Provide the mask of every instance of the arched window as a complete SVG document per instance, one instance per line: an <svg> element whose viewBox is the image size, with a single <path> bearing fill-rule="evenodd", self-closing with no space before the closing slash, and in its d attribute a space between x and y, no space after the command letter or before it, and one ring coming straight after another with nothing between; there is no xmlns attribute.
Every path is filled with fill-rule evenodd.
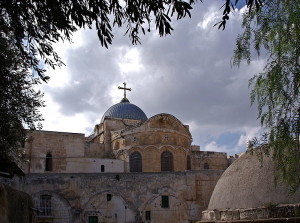
<svg viewBox="0 0 300 223"><path fill-rule="evenodd" d="M142 158L140 153L138 152L133 152L130 156L130 172L142 172Z"/></svg>
<svg viewBox="0 0 300 223"><path fill-rule="evenodd" d="M168 151L164 151L161 155L161 171L173 171L173 155L172 153Z"/></svg>
<svg viewBox="0 0 300 223"><path fill-rule="evenodd" d="M204 163L204 169L209 169L209 164L208 163Z"/></svg>
<svg viewBox="0 0 300 223"><path fill-rule="evenodd" d="M52 171L52 157L51 153L47 153L46 155L45 164L45 171Z"/></svg>
<svg viewBox="0 0 300 223"><path fill-rule="evenodd" d="M40 197L39 204L39 208L38 208L39 210L38 215L41 216L52 216L52 212L51 197L50 195L41 195Z"/></svg>
<svg viewBox="0 0 300 223"><path fill-rule="evenodd" d="M191 170L191 158L188 154L187 159L187 170Z"/></svg>

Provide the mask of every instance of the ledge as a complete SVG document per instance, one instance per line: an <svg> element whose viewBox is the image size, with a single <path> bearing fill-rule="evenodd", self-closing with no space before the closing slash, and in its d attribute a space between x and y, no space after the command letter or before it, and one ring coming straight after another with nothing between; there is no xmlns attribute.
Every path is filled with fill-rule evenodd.
<svg viewBox="0 0 300 223"><path fill-rule="evenodd" d="M227 222L285 222L300 222L300 203L292 204L272 205L269 207L250 208L246 209L237 209L232 210L230 209L224 210L202 211L202 223L215 222L215 223L220 222L224 223Z"/></svg>

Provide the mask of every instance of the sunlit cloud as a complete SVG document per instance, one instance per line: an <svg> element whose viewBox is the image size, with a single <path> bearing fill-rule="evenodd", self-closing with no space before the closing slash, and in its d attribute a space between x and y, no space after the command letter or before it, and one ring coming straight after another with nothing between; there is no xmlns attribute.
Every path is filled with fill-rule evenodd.
<svg viewBox="0 0 300 223"><path fill-rule="evenodd" d="M169 113L177 117L184 124L188 124L193 137L193 144L200 145L202 150L209 150L227 152L231 154L240 152L245 150L247 140L256 134L259 124L256 118L257 112L255 107L250 108L248 81L254 74L262 70L264 62L263 58L256 58L250 66L243 63L237 68L231 66L231 59L235 44L235 38L241 31L240 25L242 17L238 11L231 17L225 30L221 31L212 26L221 18L220 1L205 1L193 9L191 19L187 18L181 21L176 21L172 23L175 29L171 36L161 38L154 29L142 37L142 45L132 46L127 36L124 37L125 29L116 29L113 45L108 50L101 47L95 30L80 30L74 35L73 44L65 43L58 43L54 47L67 65L54 71L50 69L46 72L51 78L49 84L43 84L42 89L46 95L45 99L47 107L42 110L45 119L44 130L75 132L90 134L95 124L99 123L103 114L108 108L122 99L124 93L117 88L125 81L132 90L126 95L130 101L138 106L150 117L159 113ZM232 136L227 141L222 139L228 135Z"/></svg>

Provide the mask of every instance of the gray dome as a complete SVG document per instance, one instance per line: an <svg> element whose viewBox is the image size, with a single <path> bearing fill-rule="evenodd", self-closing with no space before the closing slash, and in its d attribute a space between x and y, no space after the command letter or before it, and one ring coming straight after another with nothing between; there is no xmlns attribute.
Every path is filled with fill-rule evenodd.
<svg viewBox="0 0 300 223"><path fill-rule="evenodd" d="M123 98L121 102L110 107L104 114L101 120L101 122L103 122L105 117L111 117L125 119L139 120L144 121L148 119L145 113L137 106L133 104L131 104L127 98Z"/></svg>
<svg viewBox="0 0 300 223"><path fill-rule="evenodd" d="M300 202L300 189L295 194L291 195L287 185L282 182L278 182L277 188L274 183L275 166L272 157L264 157L263 163L260 162L256 155L244 154L239 158L233 162L221 176L216 185L210 200L208 208L209 211L217 209L221 210L243 208L253 208L265 206L267 204L291 204Z"/></svg>

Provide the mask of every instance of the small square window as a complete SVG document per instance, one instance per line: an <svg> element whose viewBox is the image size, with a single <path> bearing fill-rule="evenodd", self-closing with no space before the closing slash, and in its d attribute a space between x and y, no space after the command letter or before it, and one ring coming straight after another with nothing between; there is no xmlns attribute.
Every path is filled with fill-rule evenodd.
<svg viewBox="0 0 300 223"><path fill-rule="evenodd" d="M88 223L98 223L98 216L89 216L88 219Z"/></svg>
<svg viewBox="0 0 300 223"><path fill-rule="evenodd" d="M169 208L169 196L162 196L161 199L161 207L164 208Z"/></svg>
<svg viewBox="0 0 300 223"><path fill-rule="evenodd" d="M145 220L151 220L151 211L146 211L145 214Z"/></svg>

